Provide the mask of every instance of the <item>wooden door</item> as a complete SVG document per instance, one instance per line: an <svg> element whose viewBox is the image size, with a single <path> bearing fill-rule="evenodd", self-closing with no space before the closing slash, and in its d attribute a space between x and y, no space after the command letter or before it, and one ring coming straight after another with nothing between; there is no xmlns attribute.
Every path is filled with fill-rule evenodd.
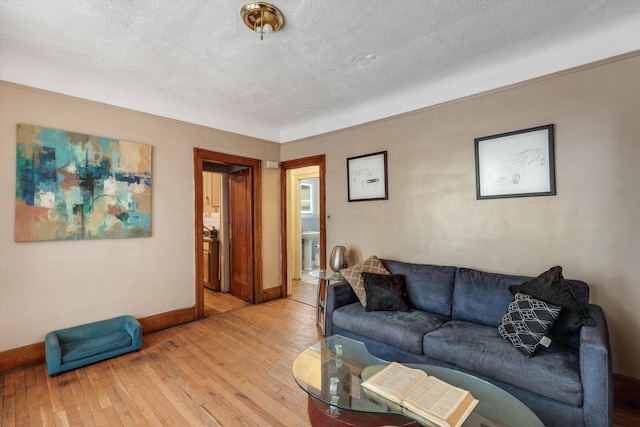
<svg viewBox="0 0 640 427"><path fill-rule="evenodd" d="M229 239L229 289L231 294L246 301L253 302L253 259L254 255L253 244L253 221L252 172L251 168L246 168L240 171L229 174L229 228L230 234Z"/></svg>

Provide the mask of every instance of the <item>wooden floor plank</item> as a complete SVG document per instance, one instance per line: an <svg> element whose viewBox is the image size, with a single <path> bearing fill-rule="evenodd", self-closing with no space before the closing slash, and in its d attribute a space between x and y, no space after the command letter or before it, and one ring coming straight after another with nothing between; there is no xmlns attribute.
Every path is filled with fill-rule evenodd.
<svg viewBox="0 0 640 427"><path fill-rule="evenodd" d="M227 293L217 291L213 291L205 287L204 292L204 315L207 316L226 312L247 306L248 303Z"/></svg>
<svg viewBox="0 0 640 427"><path fill-rule="evenodd" d="M127 391L119 376L116 374L113 364L109 367L108 374L104 374L104 382L107 386L107 391L111 397L111 400L114 404L124 426L149 426L153 425L151 421L147 419L141 409L136 405L131 396Z"/></svg>
<svg viewBox="0 0 640 427"><path fill-rule="evenodd" d="M15 396L16 402L27 402L26 383L26 371L32 368L28 368L17 372L14 379L15 383ZM16 426L27 426L29 422L28 418L29 408L27 405L20 405L16 404L15 411L15 422Z"/></svg>
<svg viewBox="0 0 640 427"><path fill-rule="evenodd" d="M145 356L127 363L126 361L120 360L115 370L122 386L133 402L141 411L144 417L153 425L175 425L170 414L166 412L170 405L161 395L157 390L146 381L146 377L140 374L140 370L146 363L150 363L151 358Z"/></svg>
<svg viewBox="0 0 640 427"><path fill-rule="evenodd" d="M74 398L70 383L71 381L75 381L75 376L74 372L65 372L56 377L58 387L60 392L63 408L59 413L59 420L65 420L71 426L81 425L81 418L78 409L78 405L82 402L76 402Z"/></svg>
<svg viewBox="0 0 640 427"><path fill-rule="evenodd" d="M16 414L15 404L16 406L15 387L15 373L9 373L4 375L0 383L2 386L2 410L0 413L0 425L5 426L16 426L15 416Z"/></svg>
<svg viewBox="0 0 640 427"><path fill-rule="evenodd" d="M33 410L38 410L38 416L35 418L40 422L33 424L45 427L55 426L54 412L50 396L47 378L45 371L44 365L39 365L34 368L35 378L36 378L35 391L36 389L35 397L38 403L34 406Z"/></svg>
<svg viewBox="0 0 640 427"><path fill-rule="evenodd" d="M54 415L60 413L64 411L64 405L61 393L61 389L58 385L58 377L49 377L46 373L46 369L45 365L40 365L43 367L45 384L48 392L49 401L51 406L52 411Z"/></svg>
<svg viewBox="0 0 640 427"><path fill-rule="evenodd" d="M5 403L5 389L4 380L1 376L0 379L0 425L2 425L2 421L4 416L5 406L5 405L9 403L9 398Z"/></svg>
<svg viewBox="0 0 640 427"><path fill-rule="evenodd" d="M86 372L88 368L80 370L75 370L70 373L72 379L69 383L74 402L83 402L83 404L77 406L80 419L84 422L96 427L101 426L108 426L104 414L100 409L94 394L85 392L82 385L83 379L86 378Z"/></svg>

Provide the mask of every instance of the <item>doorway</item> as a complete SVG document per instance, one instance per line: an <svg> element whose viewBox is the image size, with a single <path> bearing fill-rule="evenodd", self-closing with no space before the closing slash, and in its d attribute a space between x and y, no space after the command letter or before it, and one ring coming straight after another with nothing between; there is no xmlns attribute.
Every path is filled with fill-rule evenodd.
<svg viewBox="0 0 640 427"><path fill-rule="evenodd" d="M326 260L325 235L326 231L325 188L325 156L321 155L295 160L281 162L281 187L282 271L282 295L312 305L316 304L318 282L309 274L312 270L325 268Z"/></svg>
<svg viewBox="0 0 640 427"><path fill-rule="evenodd" d="M195 318L202 319L205 315L205 293L206 253L203 257L206 234L205 207L206 203L205 186L203 171L215 172L221 174L221 187L226 206L221 206L219 233L223 247L221 252L224 262L221 264L224 276L221 288L228 286L229 293L245 303L262 303L261 250L261 160L210 151L196 148L194 154L195 214L196 290ZM211 223L207 228L211 231Z"/></svg>

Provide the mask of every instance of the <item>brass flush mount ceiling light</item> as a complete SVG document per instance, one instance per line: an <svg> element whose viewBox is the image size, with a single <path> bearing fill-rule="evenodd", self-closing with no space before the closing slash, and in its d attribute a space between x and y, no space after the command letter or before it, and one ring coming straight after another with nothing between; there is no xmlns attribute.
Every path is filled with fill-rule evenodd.
<svg viewBox="0 0 640 427"><path fill-rule="evenodd" d="M283 16L279 9L270 4L262 2L252 2L244 5L241 9L241 15L246 25L252 30L260 33L260 39L263 40L264 33L269 33L277 31L283 26L284 22Z"/></svg>

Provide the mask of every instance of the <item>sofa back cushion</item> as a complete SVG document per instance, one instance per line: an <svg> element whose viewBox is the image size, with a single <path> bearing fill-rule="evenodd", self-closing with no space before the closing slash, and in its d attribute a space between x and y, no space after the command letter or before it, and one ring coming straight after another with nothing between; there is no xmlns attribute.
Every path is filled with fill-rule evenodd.
<svg viewBox="0 0 640 427"><path fill-rule="evenodd" d="M512 285L520 284L530 279L529 277L484 272L472 269L459 268L456 275L453 297L452 319L457 320L462 320L489 326L498 327L510 304L514 298L508 287Z"/></svg>
<svg viewBox="0 0 640 427"><path fill-rule="evenodd" d="M454 283L457 268L450 266L437 266L425 264L415 264L383 259L382 262L387 270L392 274L404 275L407 292L412 306L417 309L445 316L450 318L452 314L452 304Z"/></svg>

